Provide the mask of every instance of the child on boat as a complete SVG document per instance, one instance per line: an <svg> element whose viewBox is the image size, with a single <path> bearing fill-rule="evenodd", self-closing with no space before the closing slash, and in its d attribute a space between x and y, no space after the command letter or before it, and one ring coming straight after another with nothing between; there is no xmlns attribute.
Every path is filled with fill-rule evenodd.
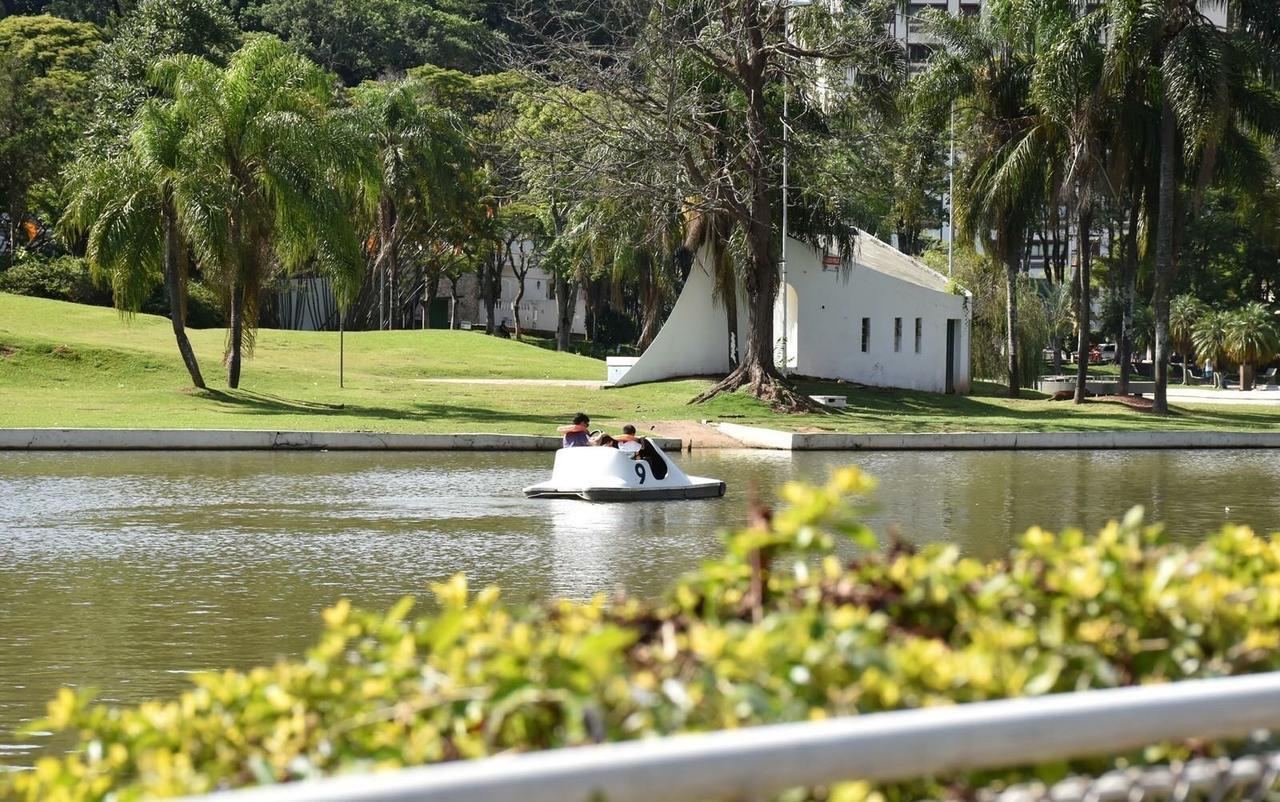
<svg viewBox="0 0 1280 802"><path fill-rule="evenodd" d="M574 416L572 425L559 427L557 431L563 435L562 448L586 447L591 445L589 428L590 420L586 413L580 412Z"/></svg>
<svg viewBox="0 0 1280 802"><path fill-rule="evenodd" d="M623 428L623 433L616 438L617 446L621 451L628 452L637 452L641 450L641 445L640 438L637 437L634 425L626 424Z"/></svg>

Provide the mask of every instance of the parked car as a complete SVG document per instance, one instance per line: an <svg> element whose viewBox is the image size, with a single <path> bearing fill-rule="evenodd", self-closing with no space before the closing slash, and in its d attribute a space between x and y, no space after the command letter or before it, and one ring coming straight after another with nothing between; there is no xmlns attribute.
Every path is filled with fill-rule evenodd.
<svg viewBox="0 0 1280 802"><path fill-rule="evenodd" d="M1117 361L1118 353L1118 346L1114 343L1102 343L1099 347L1101 362L1107 364L1113 364Z"/></svg>
<svg viewBox="0 0 1280 802"><path fill-rule="evenodd" d="M1088 358L1089 364L1102 364L1102 353L1099 346L1092 346L1090 349Z"/></svg>

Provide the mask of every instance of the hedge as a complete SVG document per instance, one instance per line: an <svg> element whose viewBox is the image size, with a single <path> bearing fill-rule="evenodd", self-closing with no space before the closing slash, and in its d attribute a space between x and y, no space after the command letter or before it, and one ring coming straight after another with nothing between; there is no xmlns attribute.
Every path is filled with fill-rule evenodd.
<svg viewBox="0 0 1280 802"><path fill-rule="evenodd" d="M858 512L873 482L855 469L838 471L824 488L789 484L782 493L788 505L772 516L757 510L755 525L726 535L725 555L678 582L665 598L651 602L628 598L507 605L495 587L472 593L461 575L434 588L436 612L414 617L409 597L384 614L361 611L344 601L324 612L324 633L304 658L257 669L199 675L179 698L124 708L93 703L90 694L63 690L36 729L79 732L79 748L65 756L40 759L35 771L10 776L11 792L25 800L129 800L590 743L1017 696L1280 669L1280 546L1241 527L1229 527L1196 546L1174 543L1136 511L1094 535L1031 529L1006 559L988 562L963 557L953 545L877 549ZM860 783L797 792L802 797L846 800L911 798L922 793L957 793L969 783L1025 777L1025 771L874 790ZM834 543L851 537L865 549L853 562L836 558ZM1054 780L1065 766L1031 769L1029 773ZM1178 745L1147 751L1146 758L1167 757Z"/></svg>

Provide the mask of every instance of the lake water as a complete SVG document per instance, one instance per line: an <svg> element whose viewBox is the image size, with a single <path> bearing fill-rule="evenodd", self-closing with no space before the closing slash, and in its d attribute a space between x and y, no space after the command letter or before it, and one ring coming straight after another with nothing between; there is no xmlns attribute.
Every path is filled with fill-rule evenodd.
<svg viewBox="0 0 1280 802"><path fill-rule="evenodd" d="M318 631L318 612L342 596L378 609L462 570L475 585L499 584L509 598L584 597L621 588L639 595L657 595L678 575L720 551L719 528L741 522L751 486L766 500L787 479L822 480L831 468L855 463L882 480L873 527L917 541L949 540L976 557L998 556L1029 525L1094 527L1140 503L1181 538L1196 539L1230 519L1270 531L1280 519L1280 458L1273 452L1089 452L799 453L703 451L679 459L686 472L726 479L730 492L716 501L596 505L570 500L526 500L519 490L549 473L550 454L392 453L154 453L0 454L0 762L23 766L50 743L45 736L11 736L12 729L38 715L60 685L94 685L105 700L131 702L177 692L193 670L256 665L305 650Z"/></svg>

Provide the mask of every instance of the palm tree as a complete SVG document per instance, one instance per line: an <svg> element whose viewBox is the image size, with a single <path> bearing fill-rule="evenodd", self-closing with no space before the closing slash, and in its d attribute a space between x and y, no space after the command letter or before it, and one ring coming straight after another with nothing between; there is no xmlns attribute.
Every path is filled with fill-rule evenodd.
<svg viewBox="0 0 1280 802"><path fill-rule="evenodd" d="M170 310L170 317L178 349L195 387L204 389L205 383L185 328L187 289L187 243L195 243L197 253L208 254L208 244L219 236L220 217L211 206L211 176L189 161L182 144L187 128L170 104L155 99L143 105L134 116L131 133L120 150L104 156L89 151L70 168L70 198L61 226L71 237L87 239L86 257L95 278L110 283L116 308L129 313L137 312L159 279L165 282Z"/></svg>
<svg viewBox="0 0 1280 802"><path fill-rule="evenodd" d="M215 229L219 236L198 257L204 272L221 283L230 303L230 329L226 358L229 387L238 388L243 352L252 348L258 316L259 297L276 269L293 270L312 265L330 277L340 304L345 306L357 290L363 267L359 238L351 212L359 178L365 174L367 159L359 141L350 138L331 116L333 82L330 76L275 37L257 35L232 57L224 70L200 58L176 57L160 62L156 76L186 130L181 146L188 160L199 172L218 176L219 213L226 221Z"/></svg>
<svg viewBox="0 0 1280 802"><path fill-rule="evenodd" d="M1183 385L1189 384L1190 367L1194 364L1193 357L1194 346L1193 334L1197 321L1208 311L1207 306L1192 295L1180 295L1173 299L1170 306L1169 335L1173 346L1181 356L1183 368Z"/></svg>
<svg viewBox="0 0 1280 802"><path fill-rule="evenodd" d="M1208 361L1213 368L1215 387L1222 387L1222 371L1227 358L1228 314L1219 310L1207 310L1197 321L1192 330L1192 341L1196 354Z"/></svg>
<svg viewBox="0 0 1280 802"><path fill-rule="evenodd" d="M1192 158L1196 160L1201 184L1211 176L1221 151L1236 144L1248 147L1247 131L1274 131L1280 118L1276 96L1258 77L1259 68L1271 59L1280 30L1280 3L1231 3L1221 0L1203 4L1192 0L1112 0L1107 9L1110 17L1108 71L1113 80L1130 80L1140 85L1157 84L1160 110L1159 167L1156 219L1153 306L1155 317L1155 389L1153 411L1160 415L1168 411L1167 392L1171 286L1176 264L1175 243L1180 187ZM1205 14L1202 5L1227 9L1228 24L1220 27Z"/></svg>
<svg viewBox="0 0 1280 802"><path fill-rule="evenodd" d="M1073 5L1045 4L1038 7L1041 14L1039 25L1051 45L1038 58L1031 93L1047 120L1061 131L1065 146L1063 197L1076 222L1078 264L1076 294L1076 313L1079 331L1075 403L1083 404L1087 397L1087 376L1090 342L1092 226L1098 195L1098 182L1105 169L1105 124L1113 104L1103 80L1103 50L1100 39L1103 18L1100 10L1075 18Z"/></svg>
<svg viewBox="0 0 1280 802"><path fill-rule="evenodd" d="M1240 389L1244 391L1252 388L1255 366L1271 361L1280 351L1280 335L1274 314L1263 303L1251 302L1241 309L1229 314L1225 323L1225 334L1224 347L1226 356L1240 366L1241 374Z"/></svg>
<svg viewBox="0 0 1280 802"><path fill-rule="evenodd" d="M427 102L425 88L411 79L391 82L366 82L352 91L352 122L354 135L363 141L376 162L366 192L376 215L376 252L373 269L375 286L388 288L379 294L379 325L394 329L400 323L404 306L399 288L400 250L413 231L431 231L430 220L457 211L465 176L471 173L471 155L458 123L451 114Z"/></svg>
<svg viewBox="0 0 1280 802"><path fill-rule="evenodd" d="M983 242L984 250L1006 270L1006 344L1009 396L1019 395L1017 283L1028 225L1039 215L1055 145L1051 130L1037 115L1031 100L1031 83L1036 55L1034 21L1015 11L1005 14L986 13L979 18L950 16L941 11L927 11L920 19L942 46L928 69L912 86L917 107L931 112L939 122L954 107L959 127L971 130L971 140L965 144L968 161L956 183L959 190L956 202L958 232L962 240Z"/></svg>

